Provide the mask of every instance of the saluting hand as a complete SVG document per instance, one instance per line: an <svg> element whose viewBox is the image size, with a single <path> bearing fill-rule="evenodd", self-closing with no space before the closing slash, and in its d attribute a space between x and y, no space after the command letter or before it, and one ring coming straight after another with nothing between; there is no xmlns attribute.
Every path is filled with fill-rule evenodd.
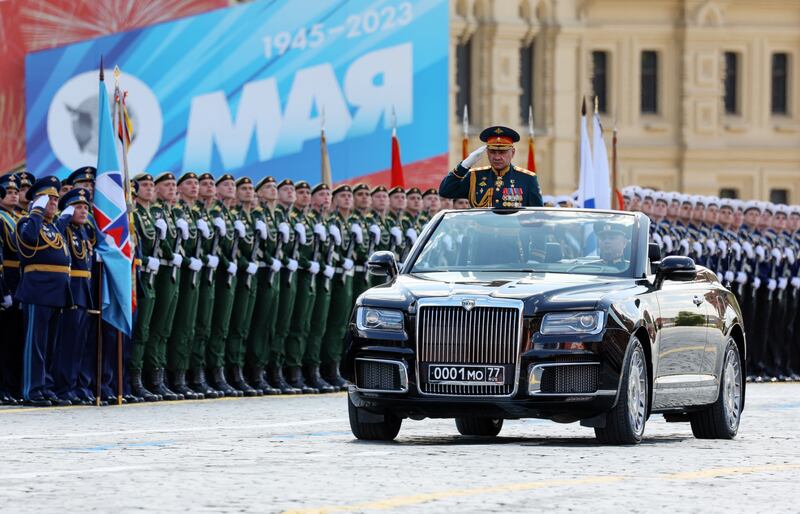
<svg viewBox="0 0 800 514"><path fill-rule="evenodd" d="M483 145L471 153L463 160L461 164L463 167L468 169L474 166L480 159L487 148L487 146Z"/></svg>

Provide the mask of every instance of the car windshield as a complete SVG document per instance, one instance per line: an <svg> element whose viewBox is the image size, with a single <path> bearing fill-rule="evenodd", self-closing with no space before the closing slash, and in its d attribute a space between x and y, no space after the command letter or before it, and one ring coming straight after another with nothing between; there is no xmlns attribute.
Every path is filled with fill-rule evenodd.
<svg viewBox="0 0 800 514"><path fill-rule="evenodd" d="M410 272L469 271L542 272L621 276L632 276L631 253L635 216L623 214L554 209L509 211L475 210L450 212L445 214L428 238Z"/></svg>

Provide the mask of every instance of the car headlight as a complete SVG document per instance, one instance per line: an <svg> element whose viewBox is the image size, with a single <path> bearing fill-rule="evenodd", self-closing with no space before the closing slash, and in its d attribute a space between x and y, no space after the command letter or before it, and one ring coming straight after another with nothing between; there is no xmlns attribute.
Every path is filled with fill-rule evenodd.
<svg viewBox="0 0 800 514"><path fill-rule="evenodd" d="M540 330L540 333L544 335L552 335L556 334L565 335L588 335L597 334L602 331L604 324L604 313L601 311L590 311L586 312L577 312L549 313L544 316Z"/></svg>
<svg viewBox="0 0 800 514"><path fill-rule="evenodd" d="M367 307L359 307L356 318L357 326L360 330L379 330L402 331L404 328L404 316L402 311Z"/></svg>

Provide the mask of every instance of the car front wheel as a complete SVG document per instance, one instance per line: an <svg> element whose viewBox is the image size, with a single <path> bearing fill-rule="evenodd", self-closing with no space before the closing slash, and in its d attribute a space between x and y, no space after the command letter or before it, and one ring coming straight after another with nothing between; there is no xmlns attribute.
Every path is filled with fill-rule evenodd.
<svg viewBox="0 0 800 514"><path fill-rule="evenodd" d="M743 402L743 388L741 363L735 342L731 339L727 345L720 384L720 391L716 401L703 410L691 413L690 418L692 431L695 437L701 439L733 439L738 431Z"/></svg>
<svg viewBox="0 0 800 514"><path fill-rule="evenodd" d="M461 435L472 436L480 436L493 437L499 434L503 425L503 419L497 419L481 417L462 417L455 419L456 427Z"/></svg>
<svg viewBox="0 0 800 514"><path fill-rule="evenodd" d="M362 408L355 406L348 395L348 411L351 430L354 436L361 440L386 441L394 440L398 434L402 423L402 418L396 416L389 413L385 413L381 415L371 413Z"/></svg>
<svg viewBox="0 0 800 514"><path fill-rule="evenodd" d="M630 341L624 364L619 396L616 405L607 413L605 428L595 428L595 433L598 441L604 444L637 444L642 441L647 415L647 409L649 398L649 383L646 358L641 344L637 338L633 337Z"/></svg>

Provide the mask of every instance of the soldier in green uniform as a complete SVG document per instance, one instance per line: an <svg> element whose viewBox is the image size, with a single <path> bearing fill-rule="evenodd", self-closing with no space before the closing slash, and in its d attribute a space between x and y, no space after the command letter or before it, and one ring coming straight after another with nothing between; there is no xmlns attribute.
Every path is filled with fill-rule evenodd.
<svg viewBox="0 0 800 514"><path fill-rule="evenodd" d="M257 273L257 288L254 312L247 341L246 362L246 373L248 381L252 387L267 395L281 394L283 389L287 392L295 392L287 383L285 388L275 388L264 378L268 361L270 344L274 335L277 312L277 305L281 284L279 272L282 267L280 259L283 243L283 236L278 233L278 223L274 214L277 200L277 183L271 175L259 180L255 187L256 198L254 202L256 206L252 215L266 225L267 237L259 237L259 269Z"/></svg>
<svg viewBox="0 0 800 514"><path fill-rule="evenodd" d="M218 254L220 238L225 236L225 225L223 220L219 218L215 220L211 218L210 209L216 198L216 187L213 175L207 172L198 175L198 197L195 203L198 226L203 221L208 230L208 234L201 232L202 236L199 243L202 247L201 251L204 267L197 278L198 296L198 303L193 344L189 362L190 368L189 386L197 393L203 394L205 398L217 398L225 394L221 391L217 391L208 384L205 374L206 361L205 354L210 335L215 293L216 273L219 263Z"/></svg>
<svg viewBox="0 0 800 514"><path fill-rule="evenodd" d="M137 299L136 322L134 327L132 348L129 366L132 395L151 401L163 399L148 390L144 385L142 378L145 348L150 336L150 328L155 300L155 279L160 266L160 232L156 229L151 210L152 203L155 199L155 187L153 177L148 173L142 173L134 177L136 195L133 215L137 244L137 251L141 260L141 269L137 283Z"/></svg>
<svg viewBox="0 0 800 514"><path fill-rule="evenodd" d="M366 264L369 257L374 251L381 238L381 229L374 219L371 210L371 191L366 184L360 183L353 187L354 207L354 213L357 220L355 233L356 245L352 300L354 304L360 294L370 287Z"/></svg>
<svg viewBox="0 0 800 514"><path fill-rule="evenodd" d="M296 283L296 296L289 333L285 345L285 366L289 384L305 393L319 393L320 390L307 384L304 379L302 369L304 355L311 322L311 316L315 302L316 288L315 276L320 272L322 264L321 250L322 240L327 234L323 226L310 213L311 187L305 180L295 184L296 200L289 214L290 224L298 228L303 227L297 234L298 240Z"/></svg>
<svg viewBox="0 0 800 514"><path fill-rule="evenodd" d="M325 225L331 205L331 190L327 184L322 183L315 186L311 191L311 204L308 213L309 222L313 225L315 235L318 239L321 271L315 275L314 299L309 318L310 322L308 327L305 350L303 357L303 373L306 384L324 393L333 392L337 390L322 378L320 372L320 352L322 341L326 328L331 296L330 294L331 280L334 274L333 259L333 252L335 248L332 238L328 234Z"/></svg>
<svg viewBox="0 0 800 514"><path fill-rule="evenodd" d="M423 212L426 217L429 220L442 209L442 204L441 199L438 194L438 189L435 188L431 188L422 193L423 203Z"/></svg>
<svg viewBox="0 0 800 514"><path fill-rule="evenodd" d="M372 189L371 193L372 217L375 224L379 227L381 236L374 248L377 251L393 251L397 243L403 240L399 236L399 230L395 231L397 237L392 232L392 228L394 224L389 214L389 201L388 190L384 185L379 185ZM387 277L383 277L372 275L368 275L370 287L387 282Z"/></svg>
<svg viewBox="0 0 800 514"><path fill-rule="evenodd" d="M269 381L272 386L280 389L285 393L292 393L284 390L287 384L294 392L298 391L285 381L283 370L286 348L286 340L288 336L295 302L297 279L296 272L298 268L297 258L301 241L298 236L305 238L304 227L299 223L293 223L290 216L293 205L296 199L296 193L293 181L289 179L285 179L278 184L278 205L274 213L278 224L278 230L285 242L282 261L283 266L280 276L281 283L279 296L275 334L271 343L269 363Z"/></svg>
<svg viewBox="0 0 800 514"><path fill-rule="evenodd" d="M231 211L234 217L234 230L238 240L236 286L228 336L226 342L226 360L230 385L247 396L262 396L262 392L251 387L244 378L243 371L245 361L246 345L256 299L258 262L257 253L261 239L267 239L266 224L253 215L255 194L252 180L248 177L241 177L236 182L236 190L237 204Z"/></svg>
<svg viewBox="0 0 800 514"><path fill-rule="evenodd" d="M185 172L177 181L179 197L173 208L173 216L177 219L184 219L188 226L188 237L182 240L181 244L184 256L179 281L179 295L180 301L177 306L172 329L168 344L168 356L167 360L171 389L178 394L183 394L186 399L203 399L205 394L196 392L188 387L186 376L195 335L195 326L199 297L200 272L203 265L201 239L210 234L209 225L200 218L199 210L195 204L199 193L199 180L195 172Z"/></svg>
<svg viewBox="0 0 800 514"><path fill-rule="evenodd" d="M411 228L413 228L415 232L414 241L430 218L428 216L424 211L424 202L422 193L417 187L412 187L406 191L407 203L406 211L411 222Z"/></svg>
<svg viewBox="0 0 800 514"><path fill-rule="evenodd" d="M333 201L334 211L329 218L329 232L337 248L334 252L333 263L335 270L331 290L331 301L320 356L322 377L333 386L341 390L348 385L339 372L339 364L344 350L343 343L352 308L353 277L356 240L353 234L353 225L357 226L358 220L353 211L353 196L351 186L344 184L333 190Z"/></svg>
<svg viewBox="0 0 800 514"><path fill-rule="evenodd" d="M234 215L230 212L236 199L236 185L232 175L224 174L216 181L217 199L210 211L210 215L216 228L225 234L219 238L218 258L220 262L216 272L213 315L211 325L211 335L206 348L206 362L209 372L210 386L228 396L243 397L243 392L235 389L227 382L224 369L225 361L226 341L228 337L237 281L238 240L239 236L234 230Z"/></svg>
<svg viewBox="0 0 800 514"><path fill-rule="evenodd" d="M183 262L182 247L183 241L188 238L188 223L181 218L176 218L173 209L177 200L177 186L175 176L170 172L164 172L155 178L156 202L151 208L155 226L159 233L159 243L161 255L160 266L155 279L155 303L151 320L149 336L145 348L144 368L148 376L148 388L153 392L160 395L166 400L184 399L183 394L178 394L169 389L165 381L165 370L167 363L167 343L171 333L178 302L181 267Z"/></svg>
<svg viewBox="0 0 800 514"><path fill-rule="evenodd" d="M413 228L411 220L406 211L407 204L406 191L401 187L397 186L389 190L389 217L392 223L392 228L389 230L393 237L392 251L394 252L399 265L401 266L415 240L410 237L414 234L408 230Z"/></svg>

